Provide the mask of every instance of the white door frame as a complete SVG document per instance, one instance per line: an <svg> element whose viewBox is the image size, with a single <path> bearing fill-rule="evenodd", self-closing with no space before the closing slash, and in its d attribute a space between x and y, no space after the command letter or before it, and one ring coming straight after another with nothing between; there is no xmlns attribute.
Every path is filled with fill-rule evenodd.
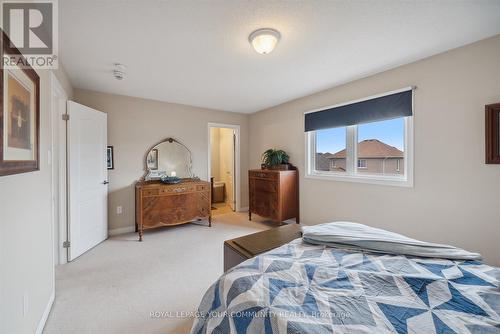
<svg viewBox="0 0 500 334"><path fill-rule="evenodd" d="M237 212L242 211L241 204L241 186L240 179L241 181L240 145L240 125L229 124L221 123L215 123L209 122L208 125L207 137L208 139L208 164L207 168L208 172L207 176L208 180L206 181L210 182L211 174L211 138L210 133L212 128L221 128L234 129L236 138L235 143L235 157L234 155L235 163L234 171L235 191L235 200L236 204L235 207Z"/></svg>
<svg viewBox="0 0 500 334"><path fill-rule="evenodd" d="M65 91L54 73L51 74L51 155L49 160L52 166L52 180L51 185L52 203L53 207L57 202L58 212L54 212L54 208L52 210L52 214L54 245L54 265L63 264L67 262L67 249L63 247L63 243L67 240L67 200L66 177L66 123L62 118L63 114L66 114L66 105L68 97ZM59 108L62 99L64 108Z"/></svg>

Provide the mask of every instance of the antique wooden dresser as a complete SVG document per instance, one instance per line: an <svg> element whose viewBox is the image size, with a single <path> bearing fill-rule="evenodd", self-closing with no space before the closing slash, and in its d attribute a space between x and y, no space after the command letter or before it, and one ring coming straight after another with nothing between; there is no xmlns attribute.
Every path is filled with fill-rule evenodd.
<svg viewBox="0 0 500 334"><path fill-rule="evenodd" d="M139 241L142 241L144 230L159 227L177 225L191 222L197 220L207 219L210 227L211 225L211 203L210 182L192 179L187 179L177 184L164 184L158 181L141 181L137 183L135 188L136 206L136 229L139 234Z"/></svg>
<svg viewBox="0 0 500 334"><path fill-rule="evenodd" d="M297 170L249 170L249 203L250 201L249 213L250 221L253 213L263 217L276 221L282 221L295 218L297 223L299 223L299 211L298 174Z"/></svg>

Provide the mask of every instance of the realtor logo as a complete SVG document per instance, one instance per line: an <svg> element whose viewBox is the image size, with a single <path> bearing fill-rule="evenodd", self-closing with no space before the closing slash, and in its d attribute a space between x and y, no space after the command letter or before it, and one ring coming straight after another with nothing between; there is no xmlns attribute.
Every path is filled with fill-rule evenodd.
<svg viewBox="0 0 500 334"><path fill-rule="evenodd" d="M14 47L18 49L22 55L4 55L3 65L7 67L12 66L22 67L28 65L34 68L39 68L50 69L57 68L57 21L57 0L47 0L45 1L24 2L20 1L1 1L2 5L2 28L11 41L9 47Z"/></svg>

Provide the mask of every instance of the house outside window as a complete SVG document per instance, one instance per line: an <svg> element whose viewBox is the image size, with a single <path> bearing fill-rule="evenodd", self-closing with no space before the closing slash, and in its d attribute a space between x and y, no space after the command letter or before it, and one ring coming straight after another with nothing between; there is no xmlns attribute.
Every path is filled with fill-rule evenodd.
<svg viewBox="0 0 500 334"><path fill-rule="evenodd" d="M413 115L380 120L351 125L320 129L306 132L306 145L308 159L306 169L306 177L343 181L359 182L403 186L413 186Z"/></svg>

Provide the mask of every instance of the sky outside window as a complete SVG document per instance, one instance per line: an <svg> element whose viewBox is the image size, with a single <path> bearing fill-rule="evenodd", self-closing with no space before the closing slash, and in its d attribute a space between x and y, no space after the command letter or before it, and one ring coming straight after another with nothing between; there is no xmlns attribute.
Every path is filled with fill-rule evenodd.
<svg viewBox="0 0 500 334"><path fill-rule="evenodd" d="M358 125L358 142L369 139L376 139L389 145L397 148L403 152L404 146L404 133L405 129L404 124L404 117L395 119ZM316 149L318 153L335 153L346 148L346 128L344 127L330 129L318 130L316 134Z"/></svg>
<svg viewBox="0 0 500 334"><path fill-rule="evenodd" d="M316 131L316 152L320 153L324 153L328 152L331 153L335 153L346 148L346 127L341 127L339 128L335 128L320 130Z"/></svg>

